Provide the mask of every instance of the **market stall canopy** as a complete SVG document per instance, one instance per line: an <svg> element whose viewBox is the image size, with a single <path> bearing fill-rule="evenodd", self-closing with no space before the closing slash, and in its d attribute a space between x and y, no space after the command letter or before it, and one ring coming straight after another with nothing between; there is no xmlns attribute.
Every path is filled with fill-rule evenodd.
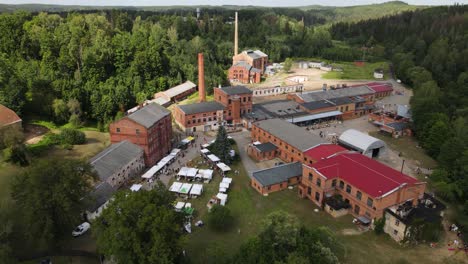
<svg viewBox="0 0 468 264"><path fill-rule="evenodd" d="M174 206L176 210L176 211L180 211L184 208L185 204L185 202L176 202L178 203Z"/></svg>
<svg viewBox="0 0 468 264"><path fill-rule="evenodd" d="M190 195L196 195L198 196L202 194L203 189L203 185L201 184L194 184L191 190L190 191Z"/></svg>
<svg viewBox="0 0 468 264"><path fill-rule="evenodd" d="M226 193L227 192L227 188L219 187L219 192L222 193Z"/></svg>
<svg viewBox="0 0 468 264"><path fill-rule="evenodd" d="M171 155L178 155L180 153L181 149L175 148L173 150L172 148Z"/></svg>
<svg viewBox="0 0 468 264"><path fill-rule="evenodd" d="M220 200L220 204L224 206L227 200L228 196L227 194L222 193L218 193L216 196L216 198Z"/></svg>
<svg viewBox="0 0 468 264"><path fill-rule="evenodd" d="M184 183L181 188L180 187L179 193L184 194L188 194L193 185L194 184Z"/></svg>
<svg viewBox="0 0 468 264"><path fill-rule="evenodd" d="M220 160L218 157L212 154L211 154L207 156L211 161L215 162L219 162Z"/></svg>
<svg viewBox="0 0 468 264"><path fill-rule="evenodd" d="M198 170L199 169L193 168L187 168L186 175L186 177L196 177Z"/></svg>
<svg viewBox="0 0 468 264"><path fill-rule="evenodd" d="M224 172L230 171L232 169L224 163L218 163L217 166Z"/></svg>
<svg viewBox="0 0 468 264"><path fill-rule="evenodd" d="M143 178L149 179L153 177L154 175L155 174L165 166L163 165L162 165L158 163L158 164L154 166L145 173L142 175L142 179Z"/></svg>
<svg viewBox="0 0 468 264"><path fill-rule="evenodd" d="M204 148L205 149L201 149L201 153L206 154L210 152L208 149Z"/></svg>
<svg viewBox="0 0 468 264"><path fill-rule="evenodd" d="M203 144L202 146L203 148L207 148L211 145L207 143L208 144Z"/></svg>
<svg viewBox="0 0 468 264"><path fill-rule="evenodd" d="M228 189L230 184L225 182L221 182L219 185L220 188L224 188Z"/></svg>
<svg viewBox="0 0 468 264"><path fill-rule="evenodd" d="M178 182L174 182L171 186L169 190L172 192L176 192L178 193L181 188L183 184L184 183Z"/></svg>
<svg viewBox="0 0 468 264"><path fill-rule="evenodd" d="M202 175L203 179L211 180L212 179L213 171L213 170L206 169L204 170L205 169L201 169L197 172Z"/></svg>
<svg viewBox="0 0 468 264"><path fill-rule="evenodd" d="M142 187L142 185L140 184L133 184L130 189L130 190L135 192L139 191Z"/></svg>
<svg viewBox="0 0 468 264"><path fill-rule="evenodd" d="M228 183L228 184L232 183L232 178L224 177L226 178L223 178L222 182L224 183Z"/></svg>

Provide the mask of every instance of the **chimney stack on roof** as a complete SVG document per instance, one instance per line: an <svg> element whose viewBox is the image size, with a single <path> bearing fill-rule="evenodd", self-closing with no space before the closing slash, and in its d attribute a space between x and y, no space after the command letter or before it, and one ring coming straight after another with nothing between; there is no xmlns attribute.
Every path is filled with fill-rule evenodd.
<svg viewBox="0 0 468 264"><path fill-rule="evenodd" d="M238 54L238 12L235 12L235 34L234 38L235 36L234 43L234 56Z"/></svg>
<svg viewBox="0 0 468 264"><path fill-rule="evenodd" d="M205 88L204 71L204 60L203 53L198 53L198 75L199 83L198 81L199 98L199 102L205 102L206 100Z"/></svg>

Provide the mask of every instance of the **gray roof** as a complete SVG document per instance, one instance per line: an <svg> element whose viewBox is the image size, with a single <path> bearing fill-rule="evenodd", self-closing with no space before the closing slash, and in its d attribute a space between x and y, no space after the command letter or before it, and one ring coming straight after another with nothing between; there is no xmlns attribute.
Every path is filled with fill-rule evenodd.
<svg viewBox="0 0 468 264"><path fill-rule="evenodd" d="M223 110L226 108L221 103L214 101L210 101L212 102L204 102L191 104L183 105L178 105L179 108L186 114L192 114L209 112L213 112Z"/></svg>
<svg viewBox="0 0 468 264"><path fill-rule="evenodd" d="M302 175L302 165L299 161L294 163L290 163L271 168L262 170L256 171L252 173L252 177L256 179L262 186L268 186L279 183L287 181L288 179Z"/></svg>
<svg viewBox="0 0 468 264"><path fill-rule="evenodd" d="M187 81L184 83L169 89L163 92L165 94L170 98L174 97L187 91L196 87L196 86L193 82L189 81Z"/></svg>
<svg viewBox="0 0 468 264"><path fill-rule="evenodd" d="M255 125L259 127L268 132L274 136L281 139L294 147L299 150L304 151L310 148L315 146L326 142L318 136L310 133L303 128L299 127L284 120L275 118L277 119L269 119L256 122Z"/></svg>
<svg viewBox="0 0 468 264"><path fill-rule="evenodd" d="M95 211L109 200L116 191L111 185L105 182L103 182L98 185L93 192L90 193L87 204L88 204L87 209L90 213Z"/></svg>
<svg viewBox="0 0 468 264"><path fill-rule="evenodd" d="M220 89L224 92L229 95L246 94L251 94L253 93L252 90L248 89L247 87L238 85L239 86L230 86L218 88L219 89Z"/></svg>
<svg viewBox="0 0 468 264"><path fill-rule="evenodd" d="M252 72L256 72L261 73L262 71L261 70L256 68L252 68L251 70Z"/></svg>
<svg viewBox="0 0 468 264"><path fill-rule="evenodd" d="M268 114L269 118L278 117L285 117L296 116L306 114L306 112L302 110L299 106L299 104L293 101L289 100L273 100L275 101L270 101L253 105L253 111L256 112L260 110L265 113Z"/></svg>
<svg viewBox="0 0 468 264"><path fill-rule="evenodd" d="M156 103L151 103L134 112L126 117L130 119L147 128L149 128L164 117L170 115L170 111L168 110L164 107Z"/></svg>
<svg viewBox="0 0 468 264"><path fill-rule="evenodd" d="M136 145L127 141L123 141L118 143L113 144L95 156L90 160L90 163L96 171L101 181L106 181L107 178L114 174L131 161L143 153L143 149Z"/></svg>
<svg viewBox="0 0 468 264"><path fill-rule="evenodd" d="M259 50L254 50L256 51L251 50L247 50L243 52L247 54L247 55L253 59L259 59L257 58L267 57L267 55Z"/></svg>
<svg viewBox="0 0 468 264"><path fill-rule="evenodd" d="M392 123L387 123L386 126L388 126L396 130L397 131L401 131L409 127L409 124L405 122L396 122Z"/></svg>
<svg viewBox="0 0 468 264"><path fill-rule="evenodd" d="M364 86L358 86L339 89L333 90L322 91L316 92L317 91L302 93L298 93L296 94L306 102L317 101L326 99L330 100L331 99L335 99L339 98L348 97L360 96L368 94L373 94L376 92L369 87L362 85Z"/></svg>
<svg viewBox="0 0 468 264"><path fill-rule="evenodd" d="M238 62L234 65L232 66L236 66L243 67L249 71L251 71L249 70L253 67L251 65L244 61L240 61Z"/></svg>
<svg viewBox="0 0 468 264"><path fill-rule="evenodd" d="M302 104L302 106L309 110L314 110L322 108L337 106L348 104L353 102L353 100L347 97L342 97L340 98L334 98L330 99L313 101L307 102Z"/></svg>
<svg viewBox="0 0 468 264"><path fill-rule="evenodd" d="M254 146L261 152L267 152L272 151L277 149L277 146L269 142L265 143L264 143L256 145Z"/></svg>

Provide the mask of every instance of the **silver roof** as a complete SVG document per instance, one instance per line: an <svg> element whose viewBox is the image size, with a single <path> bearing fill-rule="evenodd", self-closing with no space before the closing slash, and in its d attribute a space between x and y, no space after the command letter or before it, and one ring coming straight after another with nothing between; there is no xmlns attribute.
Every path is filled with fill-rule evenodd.
<svg viewBox="0 0 468 264"><path fill-rule="evenodd" d="M282 165L275 167L262 170L256 171L252 173L252 177L256 179L262 186L267 186L284 182L293 177L302 176L302 165L300 162L291 163Z"/></svg>
<svg viewBox="0 0 468 264"><path fill-rule="evenodd" d="M149 128L164 117L170 115L170 111L156 103L151 103L134 112L127 116L130 119L147 128Z"/></svg>
<svg viewBox="0 0 468 264"><path fill-rule="evenodd" d="M189 81L187 81L184 83L169 89L165 91L162 92L170 98L174 97L187 91L196 87L196 86L193 82Z"/></svg>
<svg viewBox="0 0 468 264"><path fill-rule="evenodd" d="M349 97L360 96L368 94L373 94L376 92L367 86L363 85L363 86L350 87L341 89L322 91L318 91L302 93L298 93L296 94L306 102L318 101L328 99L333 99L345 97Z"/></svg>

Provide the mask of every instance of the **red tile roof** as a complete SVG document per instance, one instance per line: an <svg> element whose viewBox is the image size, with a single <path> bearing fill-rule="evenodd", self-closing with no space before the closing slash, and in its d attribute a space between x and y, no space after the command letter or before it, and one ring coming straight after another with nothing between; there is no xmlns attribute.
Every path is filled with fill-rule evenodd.
<svg viewBox="0 0 468 264"><path fill-rule="evenodd" d="M328 179L339 178L345 181L360 190L375 198L383 196L392 192L397 188L406 184L411 185L421 183L420 181L407 175L403 174L398 171L368 157L358 153L343 153L320 161L312 165L313 168Z"/></svg>
<svg viewBox="0 0 468 264"><path fill-rule="evenodd" d="M306 156L310 158L315 161L318 161L328 157L334 154L347 151L348 150L343 147L338 145L332 144L323 144L316 146L304 152L304 156Z"/></svg>
<svg viewBox="0 0 468 264"><path fill-rule="evenodd" d="M365 85L369 86L368 87L376 92L382 92L393 91L393 87L387 84L381 83L369 83Z"/></svg>
<svg viewBox="0 0 468 264"><path fill-rule="evenodd" d="M21 120L17 114L15 112L8 108L0 104L0 127L4 126L21 121Z"/></svg>

